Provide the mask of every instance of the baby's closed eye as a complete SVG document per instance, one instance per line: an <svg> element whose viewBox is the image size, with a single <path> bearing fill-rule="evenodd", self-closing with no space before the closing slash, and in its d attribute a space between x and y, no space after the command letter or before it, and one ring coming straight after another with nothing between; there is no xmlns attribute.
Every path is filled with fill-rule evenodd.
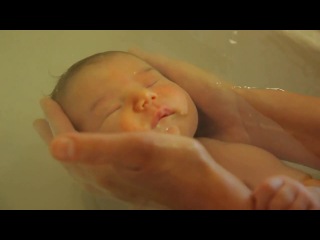
<svg viewBox="0 0 320 240"><path fill-rule="evenodd" d="M154 85L159 81L155 79L151 79L147 81L146 80L145 87L147 87L148 88L153 86Z"/></svg>
<svg viewBox="0 0 320 240"><path fill-rule="evenodd" d="M105 118L111 115L121 108L121 105L117 105L111 108L111 109L106 112Z"/></svg>

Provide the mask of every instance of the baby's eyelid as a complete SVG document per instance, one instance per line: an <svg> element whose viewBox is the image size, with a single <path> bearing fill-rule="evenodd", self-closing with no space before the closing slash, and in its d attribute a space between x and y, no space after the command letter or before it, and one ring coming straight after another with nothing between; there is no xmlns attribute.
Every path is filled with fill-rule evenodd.
<svg viewBox="0 0 320 240"><path fill-rule="evenodd" d="M105 118L109 117L111 115L121 108L121 105L119 105L119 106L110 112L106 114Z"/></svg>
<svg viewBox="0 0 320 240"><path fill-rule="evenodd" d="M147 85L147 87L152 87L156 82L157 84L158 80L154 80L152 83Z"/></svg>

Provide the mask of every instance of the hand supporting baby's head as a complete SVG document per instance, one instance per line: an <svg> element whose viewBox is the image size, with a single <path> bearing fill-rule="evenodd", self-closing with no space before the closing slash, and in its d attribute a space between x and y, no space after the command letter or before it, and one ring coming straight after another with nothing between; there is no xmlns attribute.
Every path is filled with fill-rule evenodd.
<svg viewBox="0 0 320 240"><path fill-rule="evenodd" d="M197 129L198 119L197 110L192 100L186 91L162 75L155 69L142 60L128 53L111 51L93 55L78 62L71 66L65 74L63 74L51 95L53 99L59 103L74 125L79 131L112 133L113 132L148 131L154 131L164 133L177 134L192 137Z"/></svg>

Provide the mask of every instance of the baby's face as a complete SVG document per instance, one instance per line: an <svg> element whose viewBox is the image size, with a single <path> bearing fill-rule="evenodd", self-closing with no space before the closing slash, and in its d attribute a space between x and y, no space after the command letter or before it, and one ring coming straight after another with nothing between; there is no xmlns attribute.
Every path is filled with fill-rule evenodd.
<svg viewBox="0 0 320 240"><path fill-rule="evenodd" d="M106 133L140 131L153 131L165 133L182 135L192 137L196 130L198 122L198 116L196 108L189 95L180 87L163 76L149 65L145 62L133 56L124 54L118 54L109 59L88 65L83 68L73 76L66 90L67 93L60 103L71 120L79 131L92 132L102 132Z"/></svg>

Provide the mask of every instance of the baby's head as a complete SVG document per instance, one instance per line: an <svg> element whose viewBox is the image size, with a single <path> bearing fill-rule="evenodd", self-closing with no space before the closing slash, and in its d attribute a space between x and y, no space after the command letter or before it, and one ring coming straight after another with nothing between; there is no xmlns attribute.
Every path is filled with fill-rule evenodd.
<svg viewBox="0 0 320 240"><path fill-rule="evenodd" d="M59 103L77 130L85 132L102 132L106 133L119 132L142 131L153 131L165 133L176 134L193 137L197 128L198 120L198 115L195 105L189 95L180 87L162 75L143 60L125 52L110 51L93 55L78 62L71 66L66 73L62 75L51 95L52 98Z"/></svg>

